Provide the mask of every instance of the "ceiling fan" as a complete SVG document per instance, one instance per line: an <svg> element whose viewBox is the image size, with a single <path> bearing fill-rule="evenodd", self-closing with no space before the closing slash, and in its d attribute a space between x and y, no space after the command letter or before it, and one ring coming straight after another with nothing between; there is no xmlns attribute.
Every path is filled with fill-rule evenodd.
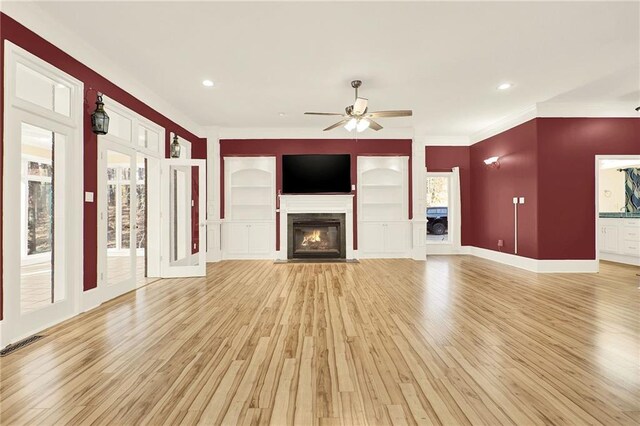
<svg viewBox="0 0 640 426"><path fill-rule="evenodd" d="M412 110L395 110L368 112L368 99L364 98L358 96L358 88L362 85L362 81L358 80L353 80L350 85L355 89L355 102L345 108L345 114L339 113L317 112L305 112L306 115L339 116L343 117L340 121L324 129L325 132L344 125L345 130L351 131L355 130L360 133L368 128L378 131L383 128L380 124L373 120L373 118L380 118L403 117L412 116Z"/></svg>

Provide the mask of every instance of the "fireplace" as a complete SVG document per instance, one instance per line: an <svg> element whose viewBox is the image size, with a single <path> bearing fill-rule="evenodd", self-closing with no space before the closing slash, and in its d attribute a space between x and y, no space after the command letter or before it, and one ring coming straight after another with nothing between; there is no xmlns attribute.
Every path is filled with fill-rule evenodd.
<svg viewBox="0 0 640 426"><path fill-rule="evenodd" d="M346 259L345 213L301 213L299 214L287 214L288 223L287 232L288 241L287 248L288 259Z"/></svg>

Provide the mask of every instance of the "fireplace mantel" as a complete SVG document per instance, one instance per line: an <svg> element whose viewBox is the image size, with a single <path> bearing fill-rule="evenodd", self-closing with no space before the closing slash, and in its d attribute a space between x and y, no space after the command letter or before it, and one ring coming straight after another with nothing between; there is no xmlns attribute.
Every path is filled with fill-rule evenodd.
<svg viewBox="0 0 640 426"><path fill-rule="evenodd" d="M345 213L346 251L347 260L355 258L353 247L353 194L345 194L327 195L323 194L321 195L279 195L280 229L280 249L277 254L277 258L283 260L287 259L288 244L287 231L287 215L290 213Z"/></svg>

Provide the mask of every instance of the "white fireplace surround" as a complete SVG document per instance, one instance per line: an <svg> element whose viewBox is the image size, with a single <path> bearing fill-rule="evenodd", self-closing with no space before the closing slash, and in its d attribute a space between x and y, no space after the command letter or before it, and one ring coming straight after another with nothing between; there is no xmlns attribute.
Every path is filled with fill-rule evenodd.
<svg viewBox="0 0 640 426"><path fill-rule="evenodd" d="M353 247L353 194L346 194L344 195L279 195L280 229L280 249L277 253L277 258L281 260L286 260L288 248L287 223L289 213L345 213L346 259L354 259L355 255Z"/></svg>

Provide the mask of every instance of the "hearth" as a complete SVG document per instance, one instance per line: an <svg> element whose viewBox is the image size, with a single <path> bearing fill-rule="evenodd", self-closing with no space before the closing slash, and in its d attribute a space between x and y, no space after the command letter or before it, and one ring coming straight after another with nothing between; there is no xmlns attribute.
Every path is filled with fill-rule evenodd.
<svg viewBox="0 0 640 426"><path fill-rule="evenodd" d="M346 259L345 222L345 213L300 213L298 214L288 214L288 226L287 230L288 242L288 259Z"/></svg>

